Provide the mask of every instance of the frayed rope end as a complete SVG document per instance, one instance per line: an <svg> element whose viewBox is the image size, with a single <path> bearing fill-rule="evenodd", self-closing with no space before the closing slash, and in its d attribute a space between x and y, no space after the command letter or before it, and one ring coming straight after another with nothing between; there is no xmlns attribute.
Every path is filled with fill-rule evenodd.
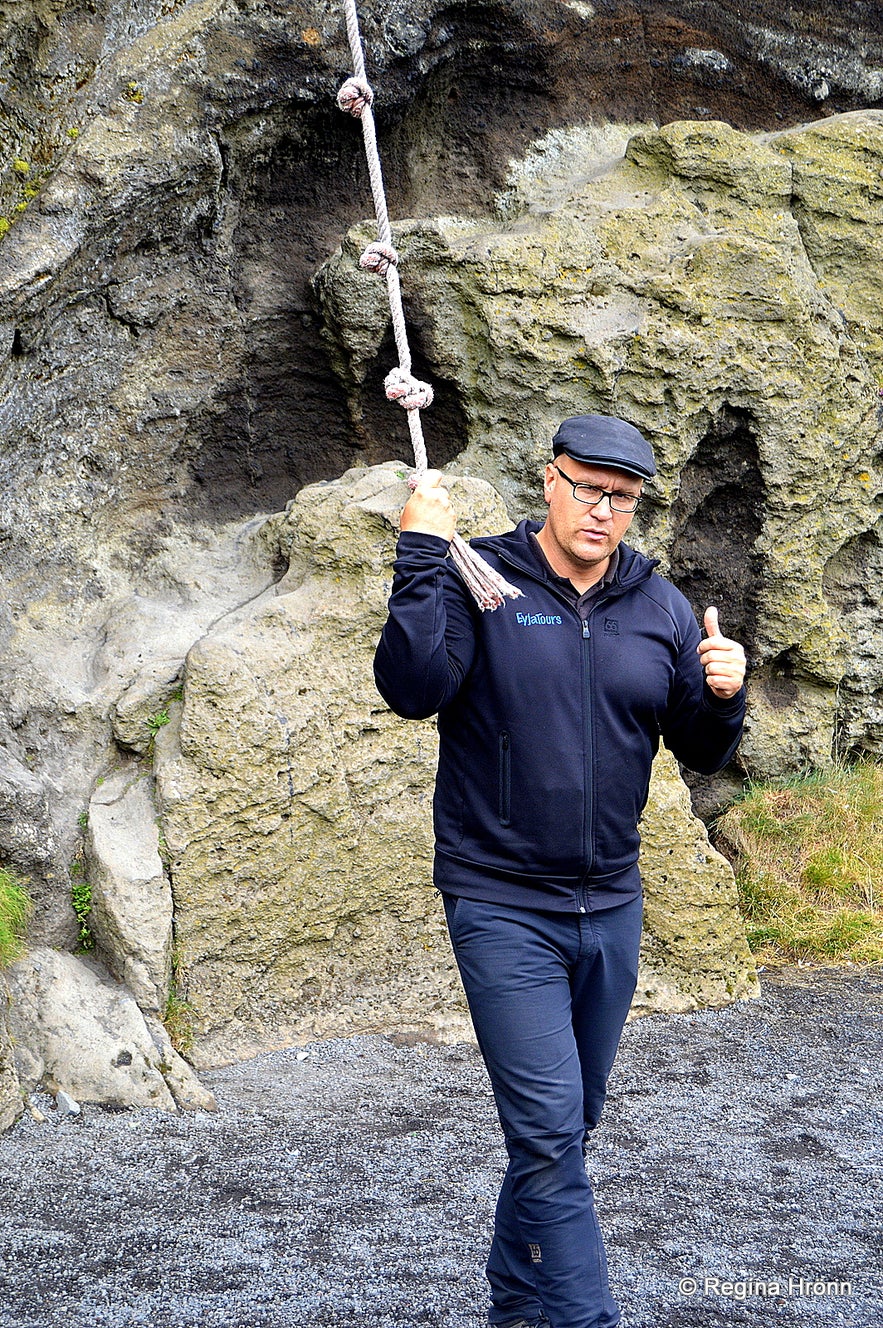
<svg viewBox="0 0 883 1328"><path fill-rule="evenodd" d="M520 598L524 592L511 584L495 570L463 540L459 533L455 533L451 542L450 554L453 561L481 611L493 611L502 606L507 598Z"/></svg>

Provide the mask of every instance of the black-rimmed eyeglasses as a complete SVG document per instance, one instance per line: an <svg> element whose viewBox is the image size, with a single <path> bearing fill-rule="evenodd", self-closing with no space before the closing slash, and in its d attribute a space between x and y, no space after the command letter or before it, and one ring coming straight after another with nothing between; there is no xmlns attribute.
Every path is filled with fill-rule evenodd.
<svg viewBox="0 0 883 1328"><path fill-rule="evenodd" d="M634 513L639 505L642 495L617 490L609 491L595 485L574 481L561 470L559 466L554 465L554 469L572 486L574 499L590 506L595 506L607 497L611 510L622 513Z"/></svg>

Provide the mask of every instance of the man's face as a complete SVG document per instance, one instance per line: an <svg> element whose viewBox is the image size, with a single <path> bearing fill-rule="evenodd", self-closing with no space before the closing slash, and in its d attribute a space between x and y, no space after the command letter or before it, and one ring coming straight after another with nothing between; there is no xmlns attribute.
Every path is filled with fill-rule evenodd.
<svg viewBox="0 0 883 1328"><path fill-rule="evenodd" d="M545 466L544 497L549 509L544 529L555 553L572 572L582 575L608 560L628 529L634 514L613 511L607 498L592 507L575 499L573 489L559 470L576 482L594 485L608 491L635 496L642 494L643 482L640 478L621 471L574 460L563 453Z"/></svg>

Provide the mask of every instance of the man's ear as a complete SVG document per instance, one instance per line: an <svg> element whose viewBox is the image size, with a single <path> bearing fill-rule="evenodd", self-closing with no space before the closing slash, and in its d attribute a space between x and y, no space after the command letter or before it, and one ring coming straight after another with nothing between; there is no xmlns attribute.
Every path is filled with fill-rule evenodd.
<svg viewBox="0 0 883 1328"><path fill-rule="evenodd" d="M543 495L547 504L550 501L557 475L552 461L546 463L544 472Z"/></svg>

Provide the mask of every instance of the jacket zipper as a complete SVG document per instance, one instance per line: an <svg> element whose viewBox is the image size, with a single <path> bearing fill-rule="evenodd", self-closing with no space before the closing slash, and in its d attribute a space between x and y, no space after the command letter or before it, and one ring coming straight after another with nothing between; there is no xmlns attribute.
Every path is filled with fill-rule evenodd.
<svg viewBox="0 0 883 1328"><path fill-rule="evenodd" d="M573 602L547 583L540 581L548 593L561 601L577 619L581 629L582 649L581 653L583 713L583 738L585 754L584 775L585 798L583 832L583 875L576 892L577 908L582 915L589 912L588 888L585 883L594 862L594 826L593 729L591 717L591 630L589 620L581 618ZM608 589L597 596L590 608L590 615L594 613L600 605L615 597ZM512 564L518 570L525 571L517 564ZM501 557L501 561L509 561Z"/></svg>
<svg viewBox="0 0 883 1328"><path fill-rule="evenodd" d="M593 862L594 811L593 800L593 729L591 719L591 631L588 619L580 619L582 642L582 696L583 700L585 767L584 780L585 793L583 838L585 858L583 878L578 888L578 904L580 913L588 912L588 900L585 882Z"/></svg>
<svg viewBox="0 0 883 1328"><path fill-rule="evenodd" d="M588 890L585 883L594 861L594 827L593 730L591 719L590 665L591 661L591 632L589 621L581 618L572 602L544 579L518 561L507 557L505 551L497 551L500 561L534 580L569 609L576 617L580 624L583 647L581 654L583 697L585 762L584 776L585 798L583 837L584 853L584 869L582 879L577 889L577 903L580 914L589 912ZM618 597L617 593L612 593L609 587L597 596L590 608L590 614L594 614L600 605ZM629 587L620 583L618 593L624 593ZM654 560L650 570L658 564L658 560Z"/></svg>

